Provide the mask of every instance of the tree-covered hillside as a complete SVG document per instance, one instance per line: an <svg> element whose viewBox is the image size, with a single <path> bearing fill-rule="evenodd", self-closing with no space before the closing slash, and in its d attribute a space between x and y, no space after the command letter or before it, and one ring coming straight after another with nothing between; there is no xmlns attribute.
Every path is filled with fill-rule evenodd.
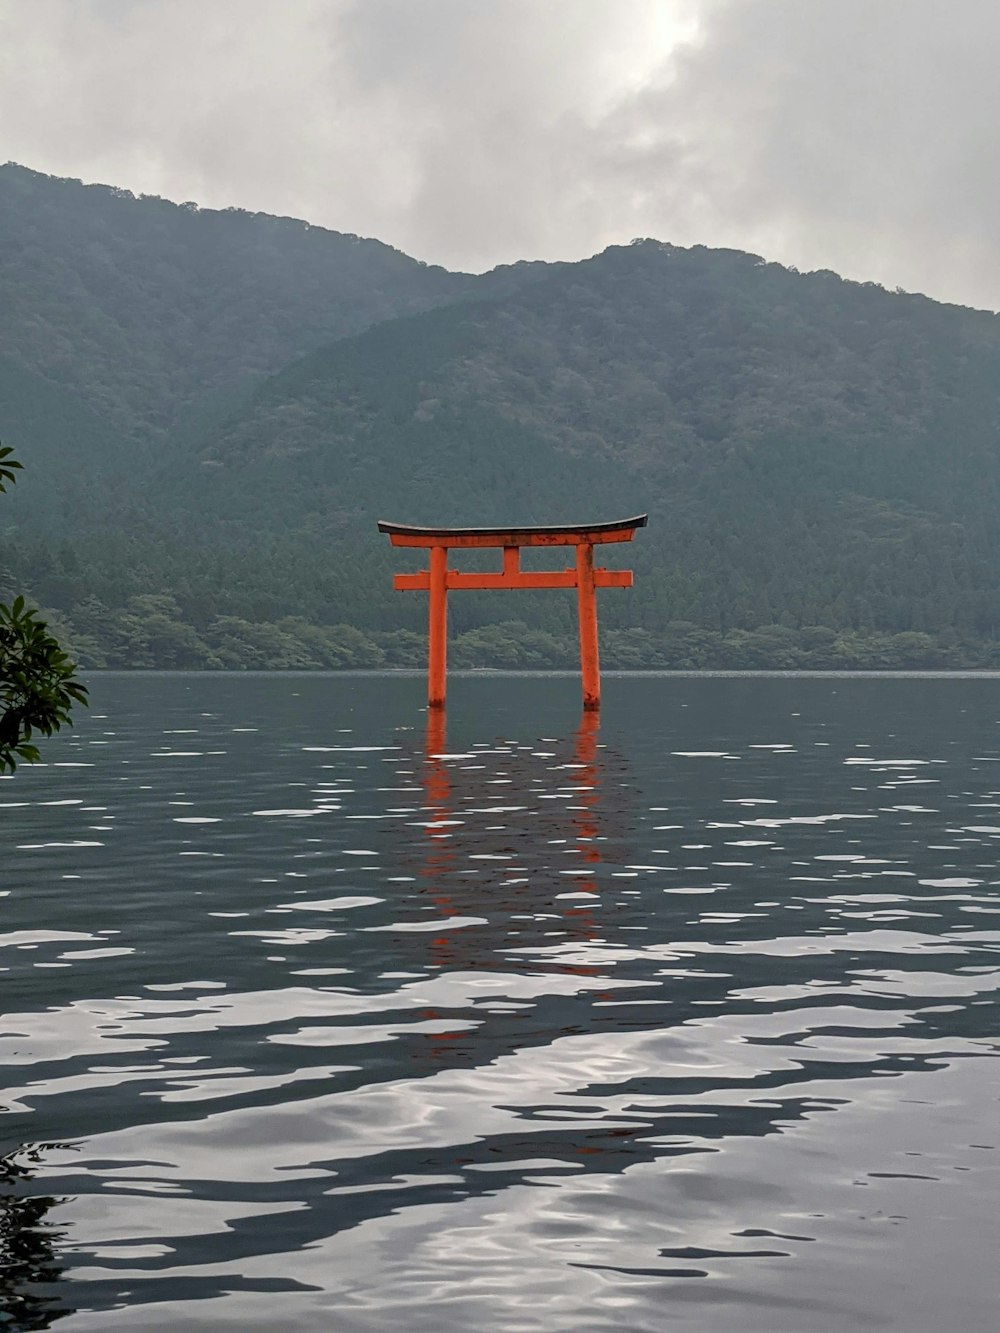
<svg viewBox="0 0 1000 1333"><path fill-rule="evenodd" d="M22 502L0 543L0 566L11 565L87 662L112 665L295 666L419 664L423 598L390 589L399 558L374 531L377 516L421 523L605 519L648 509L651 526L608 560L636 568L636 589L602 595L605 662L625 666L907 666L1000 664L1000 318L822 274L802 275L751 255L644 241L572 265L520 266L475 280L425 269L388 250L409 280L419 273L439 284L418 314L412 287L380 321L373 301L359 331L298 357L227 403L223 396L159 434L132 406L127 431L148 449L141 467L96 410L56 368L10 354L0 367L0 413L13 403L22 422L41 412L52 465L81 475L79 500ZM573 597L496 593L451 598L456 665L570 665L573 660ZM214 326L232 365L250 366L266 321L249 318L255 299L245 293L244 318L222 310ZM298 254L308 230L270 232L276 254ZM15 373L24 364L60 387L42 411L37 379ZM163 204L179 228L210 217ZM149 346L174 335L150 317ZM103 472L95 483L85 463L100 454ZM252 230L275 220L236 219ZM108 208L140 204L101 197Z"/></svg>
<svg viewBox="0 0 1000 1333"><path fill-rule="evenodd" d="M213 211L108 187L52 178L9 162L0 168L0 356L71 391L114 430L141 440L187 424L251 383L325 341L359 331L373 323L459 297L471 279L422 264L380 242L337 233L299 221L232 209Z"/></svg>

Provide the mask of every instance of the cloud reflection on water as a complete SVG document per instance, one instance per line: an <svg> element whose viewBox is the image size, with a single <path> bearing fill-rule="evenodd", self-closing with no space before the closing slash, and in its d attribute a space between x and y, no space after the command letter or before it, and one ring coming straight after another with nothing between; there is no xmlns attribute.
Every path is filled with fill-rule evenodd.
<svg viewBox="0 0 1000 1333"><path fill-rule="evenodd" d="M347 687L353 734L330 746L328 686L296 680L299 702L263 682L228 683L183 769L155 764L145 682L108 684L123 737L91 777L29 771L16 841L72 843L84 809L30 800L81 788L112 815L117 833L85 864L63 846L15 859L5 947L9 1002L2 1034L15 1164L36 1155L20 1193L43 1200L73 1328L213 1326L213 1321L374 1330L405 1314L413 1328L662 1328L665 1304L689 1330L866 1327L902 1309L908 1330L938 1330L944 1309L964 1310L970 1329L985 1303L991 1268L975 1269L996 1199L996 987L995 793L978 719L872 698L868 681L841 705L825 683L674 682L630 684L630 697L554 737L541 682L537 719L503 711L506 694L524 683L489 680L496 702L415 739L403 683L369 679ZM885 790L916 761L849 764L862 734L876 753L943 759L935 808L897 804ZM208 681L159 680L160 712L182 726ZM884 1278L889 1259L918 1286L933 1272L937 1296L910 1300ZM945 1273L932 1243L935 1225L959 1229L964 1250ZM881 747L883 730L911 728L906 750ZM176 824L181 799L216 822ZM790 736L787 690L809 715ZM267 715L273 726L249 733L233 725ZM30 1148L59 1138L73 1149Z"/></svg>

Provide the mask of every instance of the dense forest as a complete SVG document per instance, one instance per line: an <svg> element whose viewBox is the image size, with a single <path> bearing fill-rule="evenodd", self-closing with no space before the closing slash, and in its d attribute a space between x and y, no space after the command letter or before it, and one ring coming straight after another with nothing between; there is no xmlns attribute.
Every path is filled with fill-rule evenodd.
<svg viewBox="0 0 1000 1333"><path fill-rule="evenodd" d="M0 433L25 464L24 478L0 515L0 586L27 590L85 666L309 668L420 664L423 598L391 591L391 572L408 564L375 533L375 520L481 523L601 520L648 510L651 522L631 547L610 549L607 562L635 568L636 588L601 594L602 654L609 667L1000 667L1000 318L821 273L801 274L751 255L642 240L575 264L523 264L478 277L427 267L383 245L264 215L203 210L7 167L0 169ZM566 666L575 660L572 594L466 594L450 599L455 666Z"/></svg>

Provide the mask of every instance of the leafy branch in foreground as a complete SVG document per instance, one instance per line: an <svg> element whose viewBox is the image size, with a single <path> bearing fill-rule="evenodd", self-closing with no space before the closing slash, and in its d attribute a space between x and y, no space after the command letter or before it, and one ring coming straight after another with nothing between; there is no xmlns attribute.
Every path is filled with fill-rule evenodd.
<svg viewBox="0 0 1000 1333"><path fill-rule="evenodd" d="M0 445L0 494L6 491L6 483L13 484L16 480L15 472L22 469L22 465L11 456L13 452L11 448Z"/></svg>
<svg viewBox="0 0 1000 1333"><path fill-rule="evenodd" d="M15 770L18 759L32 763L39 758L38 748L32 741L34 733L48 737L65 725L71 725L70 711L74 703L87 704L87 690L76 678L76 667L38 617L38 611L27 606L23 596L18 596L11 607L0 603L0 773ZM6 490L6 484L14 482L21 465L11 457L11 449L0 445L0 494Z"/></svg>

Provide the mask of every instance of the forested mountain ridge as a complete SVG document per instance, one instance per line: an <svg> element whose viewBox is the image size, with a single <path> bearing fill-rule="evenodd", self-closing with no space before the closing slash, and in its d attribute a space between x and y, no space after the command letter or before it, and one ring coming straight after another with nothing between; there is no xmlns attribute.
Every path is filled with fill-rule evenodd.
<svg viewBox="0 0 1000 1333"><path fill-rule="evenodd" d="M945 464L951 431L965 450L976 440L991 450L1000 414L1000 317L841 280L832 273L802 275L750 255L642 241L558 270L499 301L471 303L385 324L311 354L265 382L242 411L216 427L200 452L209 466L312 459L311 485L324 465L342 489L344 468L362 460L370 480L358 476L347 489L376 485L383 496L390 477L370 472L389 423L427 438L415 452L424 467L433 462L434 439L468 413L493 414L526 436L545 439L556 457L592 473L603 465L606 485L624 469L645 487L695 480L760 452L779 434L812 451L807 461L823 470L849 454L864 486L880 485L892 500L919 486L920 478L882 467L877 450L925 441ZM406 477L405 501L429 518L468 513L469 496L460 494L467 476L474 508L511 519L524 511L508 487L486 485L503 453L469 437L469 456L450 487L422 489L422 473ZM565 493L542 482L531 503L563 504ZM388 451L391 470L402 456L402 441Z"/></svg>
<svg viewBox="0 0 1000 1333"><path fill-rule="evenodd" d="M203 504L236 540L245 519L290 551L296 529L331 544L356 541L382 581L366 591L362 625L380 630L409 614L393 596L373 529L380 512L418 522L571 521L649 508L654 520L628 556L641 575L633 594L607 598L609 623L664 639L668 622L682 621L721 635L775 625L797 637L806 626L843 633L926 634L942 645L956 636L991 641L1000 618L995 576L1000 557L1000 318L841 280L832 274L801 275L749 255L644 242L554 272L501 301L444 308L380 326L309 356L260 386L251 404L204 441L197 466L178 474L187 507ZM503 614L497 599L455 599L459 626ZM537 610L537 624L570 629L568 608Z"/></svg>
<svg viewBox="0 0 1000 1333"><path fill-rule="evenodd" d="M114 430L144 439L162 434L204 398L238 390L325 341L356 332L373 323L459 297L475 279L422 264L380 242L334 232L299 221L235 209L209 210L104 186L56 179L10 163L0 167L0 355L74 392Z"/></svg>
<svg viewBox="0 0 1000 1333"><path fill-rule="evenodd" d="M377 516L416 522L575 521L649 509L652 522L626 554L638 573L634 591L601 598L606 664L686 666L904 666L1000 664L1000 318L821 273L803 275L751 255L644 241L575 264L518 266L477 279L413 267L439 285L420 311L402 296L391 315L327 343L168 431L131 420L132 439L153 439L148 468L133 467L126 443L109 451L111 481L57 507L9 506L19 527L0 540L0 555L53 611L86 662L111 665L308 666L419 663L423 598L392 593L390 576L399 559L373 531ZM545 595L470 594L452 599L456 665L569 665L573 659L573 598ZM26 378L20 415L38 398Z"/></svg>

